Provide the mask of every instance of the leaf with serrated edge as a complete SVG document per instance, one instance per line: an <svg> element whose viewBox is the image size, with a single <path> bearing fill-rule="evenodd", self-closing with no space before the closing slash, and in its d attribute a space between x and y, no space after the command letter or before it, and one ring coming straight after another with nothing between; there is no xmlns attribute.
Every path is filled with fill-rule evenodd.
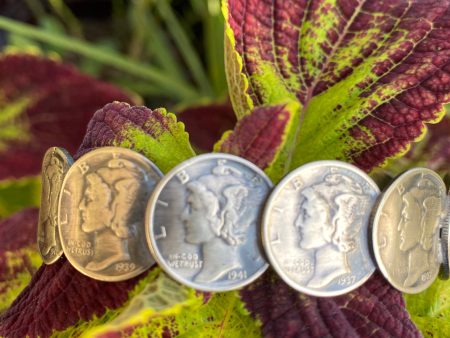
<svg viewBox="0 0 450 338"><path fill-rule="evenodd" d="M298 128L292 132L294 145L284 145L292 148L289 170L309 161L324 159L338 159L353 162L363 169L368 171L390 157L399 156L407 151L411 142L421 140L426 129L425 123L437 123L445 113L442 104L450 100L450 4L449 0L373 1L313 0L285 1L229 0L223 2L223 11L227 22L226 34L232 48L227 50L228 58L241 60L240 74L235 74L236 67L227 69L229 78L244 78L248 83L245 94L250 97L254 106L278 104L288 98L296 99L302 106L298 114ZM235 105L239 119L252 110Z"/></svg>
<svg viewBox="0 0 450 338"><path fill-rule="evenodd" d="M181 161L196 155L189 142L189 136L185 131L184 126L181 122L177 122L175 115L167 112L162 108L152 110L143 106L132 106L123 102L114 102L104 106L104 107L96 112L89 124L87 133L81 147L83 153L92 150L93 148L107 146L117 146L132 149L141 153L151 160L165 173Z"/></svg>

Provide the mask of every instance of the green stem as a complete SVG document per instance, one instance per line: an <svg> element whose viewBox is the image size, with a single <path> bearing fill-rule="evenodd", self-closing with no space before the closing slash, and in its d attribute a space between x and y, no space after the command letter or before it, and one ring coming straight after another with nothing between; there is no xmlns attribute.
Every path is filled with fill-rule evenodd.
<svg viewBox="0 0 450 338"><path fill-rule="evenodd" d="M69 7L65 4L63 0L48 0L49 3L53 11L59 16L62 21L62 23L66 25L70 33L75 37L83 40L84 39L82 27L80 23Z"/></svg>
<svg viewBox="0 0 450 338"><path fill-rule="evenodd" d="M171 35L179 50L190 70L195 81L205 94L210 95L212 94L211 87L207 76L205 72L199 57L193 47L173 11L167 0L156 0L156 7L160 15L164 20Z"/></svg>
<svg viewBox="0 0 450 338"><path fill-rule="evenodd" d="M109 66L113 67L126 73L149 81L164 88L167 94L182 100L199 97L198 93L188 85L180 82L180 79L174 79L163 73L154 67L129 60L116 53L95 47L90 44L71 37L61 35L47 32L30 25L22 23L0 16L0 28L13 33L44 42L87 57Z"/></svg>
<svg viewBox="0 0 450 338"><path fill-rule="evenodd" d="M208 13L203 17L204 45L204 49L206 53L206 62L208 71L216 96L221 97L225 96L227 92L227 87L225 75L224 62L224 20L220 8L220 2L217 0L207 0Z"/></svg>

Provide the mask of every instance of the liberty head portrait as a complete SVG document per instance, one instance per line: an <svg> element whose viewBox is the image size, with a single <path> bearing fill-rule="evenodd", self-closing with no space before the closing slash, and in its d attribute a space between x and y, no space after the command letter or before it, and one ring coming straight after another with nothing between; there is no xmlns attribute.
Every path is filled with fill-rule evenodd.
<svg viewBox="0 0 450 338"><path fill-rule="evenodd" d="M108 161L106 165L86 174L84 178L84 194L79 204L81 230L87 234L93 234L95 239L94 250L95 254L85 267L89 271L102 271L117 263L131 260L129 244L132 239L138 237L138 229L142 227L143 217L140 213L132 212L136 210L142 210L148 196L145 183L146 175L142 169L129 160L117 158Z"/></svg>
<svg viewBox="0 0 450 338"><path fill-rule="evenodd" d="M436 268L436 252L437 248L435 246L442 208L442 203L438 193L434 185L427 178L420 178L416 184L402 195L401 216L397 228L400 240L399 249L408 255L408 262L407 275L402 286L409 287L414 286L423 273Z"/></svg>
<svg viewBox="0 0 450 338"><path fill-rule="evenodd" d="M181 216L185 231L185 242L200 246L203 259L203 265L200 271L194 277L194 282L205 283L216 281L232 270L242 268L242 264L239 255L239 248L245 243L249 226L256 221L250 210L247 200L251 188L244 180L243 174L235 168L219 163L211 172L196 179L186 184L187 193L186 204Z"/></svg>
<svg viewBox="0 0 450 338"><path fill-rule="evenodd" d="M322 182L310 186L300 191L300 207L294 223L298 234L298 244L301 249L313 251L315 268L313 274L306 284L310 288L322 288L326 286L338 277L351 272L348 260L348 255L357 250L361 227L366 222L367 208L371 199L370 195L364 193L362 186L349 177L341 174L328 174Z"/></svg>

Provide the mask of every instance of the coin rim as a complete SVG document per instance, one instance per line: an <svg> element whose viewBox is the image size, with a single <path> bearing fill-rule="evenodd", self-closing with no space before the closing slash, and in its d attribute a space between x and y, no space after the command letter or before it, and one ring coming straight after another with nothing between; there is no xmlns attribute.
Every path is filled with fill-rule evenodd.
<svg viewBox="0 0 450 338"><path fill-rule="evenodd" d="M421 286L410 288L403 287L393 280L388 272L382 259L378 247L378 231L382 210L387 200L398 185L397 183L404 179L404 177L411 175L415 175L418 173L425 171L438 179L445 191L447 190L444 182L440 176L435 172L427 168L418 167L408 170L397 177L393 181L383 192L379 197L372 221L372 246L377 265L382 274L393 287L402 292L412 294L420 293L429 287L436 279L439 273L440 267L440 263L437 267L436 272L433 277L426 283ZM439 232L437 236L438 238L438 251L440 245L439 236ZM440 226L442 223L442 215L441 217ZM445 198L443 203L446 203Z"/></svg>
<svg viewBox="0 0 450 338"><path fill-rule="evenodd" d="M142 267L126 274L114 276L107 276L94 272L88 271L66 253L66 248L63 239L60 223L60 213L63 194L60 194L58 204L58 223L60 238L65 256L74 268L83 274L91 278L102 281L111 282L116 282L130 279L140 274L151 267L155 263L150 261L142 266ZM150 160L142 154L127 148L115 147L110 146L106 147L100 147L84 154L75 161L65 176L61 189L63 191L71 170L75 170L77 163L82 160L85 160L100 153L104 153L119 152L140 158L150 166L161 179L163 174L159 168ZM145 227L145 220L144 218L143 226Z"/></svg>
<svg viewBox="0 0 450 338"><path fill-rule="evenodd" d="M41 170L41 180L42 184L41 191L41 199L38 218L37 237L37 245L39 254L43 261L46 265L50 265L56 262L63 254L63 250L59 232L60 233L59 220L59 196L62 190L64 179L74 162L74 160L70 153L66 149L59 147L50 147L45 153L42 161ZM54 238L59 242L60 250L56 254L51 256L51 258L48 258L49 255L43 255L41 247L39 243L39 236L42 230L41 217L43 200L42 196L44 187L43 172L43 167L48 155L49 156L53 156L55 152L56 153L61 156L67 166L67 170L64 174L58 195L57 201L58 205L57 214L57 220L56 229L58 232L57 236Z"/></svg>
<svg viewBox="0 0 450 338"><path fill-rule="evenodd" d="M155 207L159 196L167 183L182 169L202 161L216 159L224 159L236 162L246 166L258 174L268 185L269 194L274 185L268 176L261 169L251 162L243 158L234 155L223 153L209 153L196 156L182 162L169 171L157 185L154 190L148 202L146 214L146 239L151 252L155 260L162 269L172 278L182 284L200 291L213 292L230 291L239 289L251 283L262 275L266 271L269 266L260 241L258 243L262 259L266 262L263 266L248 278L235 284L221 287L210 287L205 285L192 282L175 273L165 262L164 257L160 254L155 238L150 234L154 233L154 225L153 218L155 211ZM259 216L259 227L261 228L262 212ZM262 202L262 206L264 206L266 198ZM260 234L257 228L256 234Z"/></svg>
<svg viewBox="0 0 450 338"><path fill-rule="evenodd" d="M301 172L319 167L337 167L350 170L363 178L370 186L374 188L376 194L374 198L378 197L380 190L374 180L363 171L355 166L344 162L332 160L323 160L307 163L297 168L284 177L277 185L268 198L263 215L262 228L263 233L262 237L264 250L273 268L282 279L285 282L294 289L310 296L327 297L332 297L342 295L352 291L366 282L372 275L376 269L375 263L370 254L370 247L368 242L368 260L372 262L373 269L355 283L340 290L330 291L313 290L313 289L300 285L293 280L284 272L275 256L270 244L270 222L271 206L278 194L293 177L297 176ZM370 218L368 218L367 223L367 240L369 241L370 234L369 231L369 222ZM370 216L370 211L368 216Z"/></svg>

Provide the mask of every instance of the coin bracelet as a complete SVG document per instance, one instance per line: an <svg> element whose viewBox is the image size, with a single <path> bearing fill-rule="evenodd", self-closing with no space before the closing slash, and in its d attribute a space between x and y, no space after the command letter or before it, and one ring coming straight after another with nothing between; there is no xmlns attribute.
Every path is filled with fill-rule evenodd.
<svg viewBox="0 0 450 338"><path fill-rule="evenodd" d="M427 289L436 278L449 279L449 251L450 198L447 194L445 182L433 171L423 168L412 169L399 176L381 193L376 183L365 173L353 165L337 161L322 161L312 162L295 169L281 180L275 188L265 173L251 162L233 155L217 153L199 155L181 163L165 175L146 157L129 149L110 147L99 148L84 155L76 161L62 148L52 147L45 154L42 167L42 196L38 227L38 248L45 264L52 264L63 254L78 271L92 278L105 281L120 281L134 277L151 267L156 262L172 278L183 284L201 291L227 291L241 288L257 279L270 265L289 286L305 294L322 297L337 296L351 291L363 284L378 267L392 286L405 293L417 293Z"/></svg>

